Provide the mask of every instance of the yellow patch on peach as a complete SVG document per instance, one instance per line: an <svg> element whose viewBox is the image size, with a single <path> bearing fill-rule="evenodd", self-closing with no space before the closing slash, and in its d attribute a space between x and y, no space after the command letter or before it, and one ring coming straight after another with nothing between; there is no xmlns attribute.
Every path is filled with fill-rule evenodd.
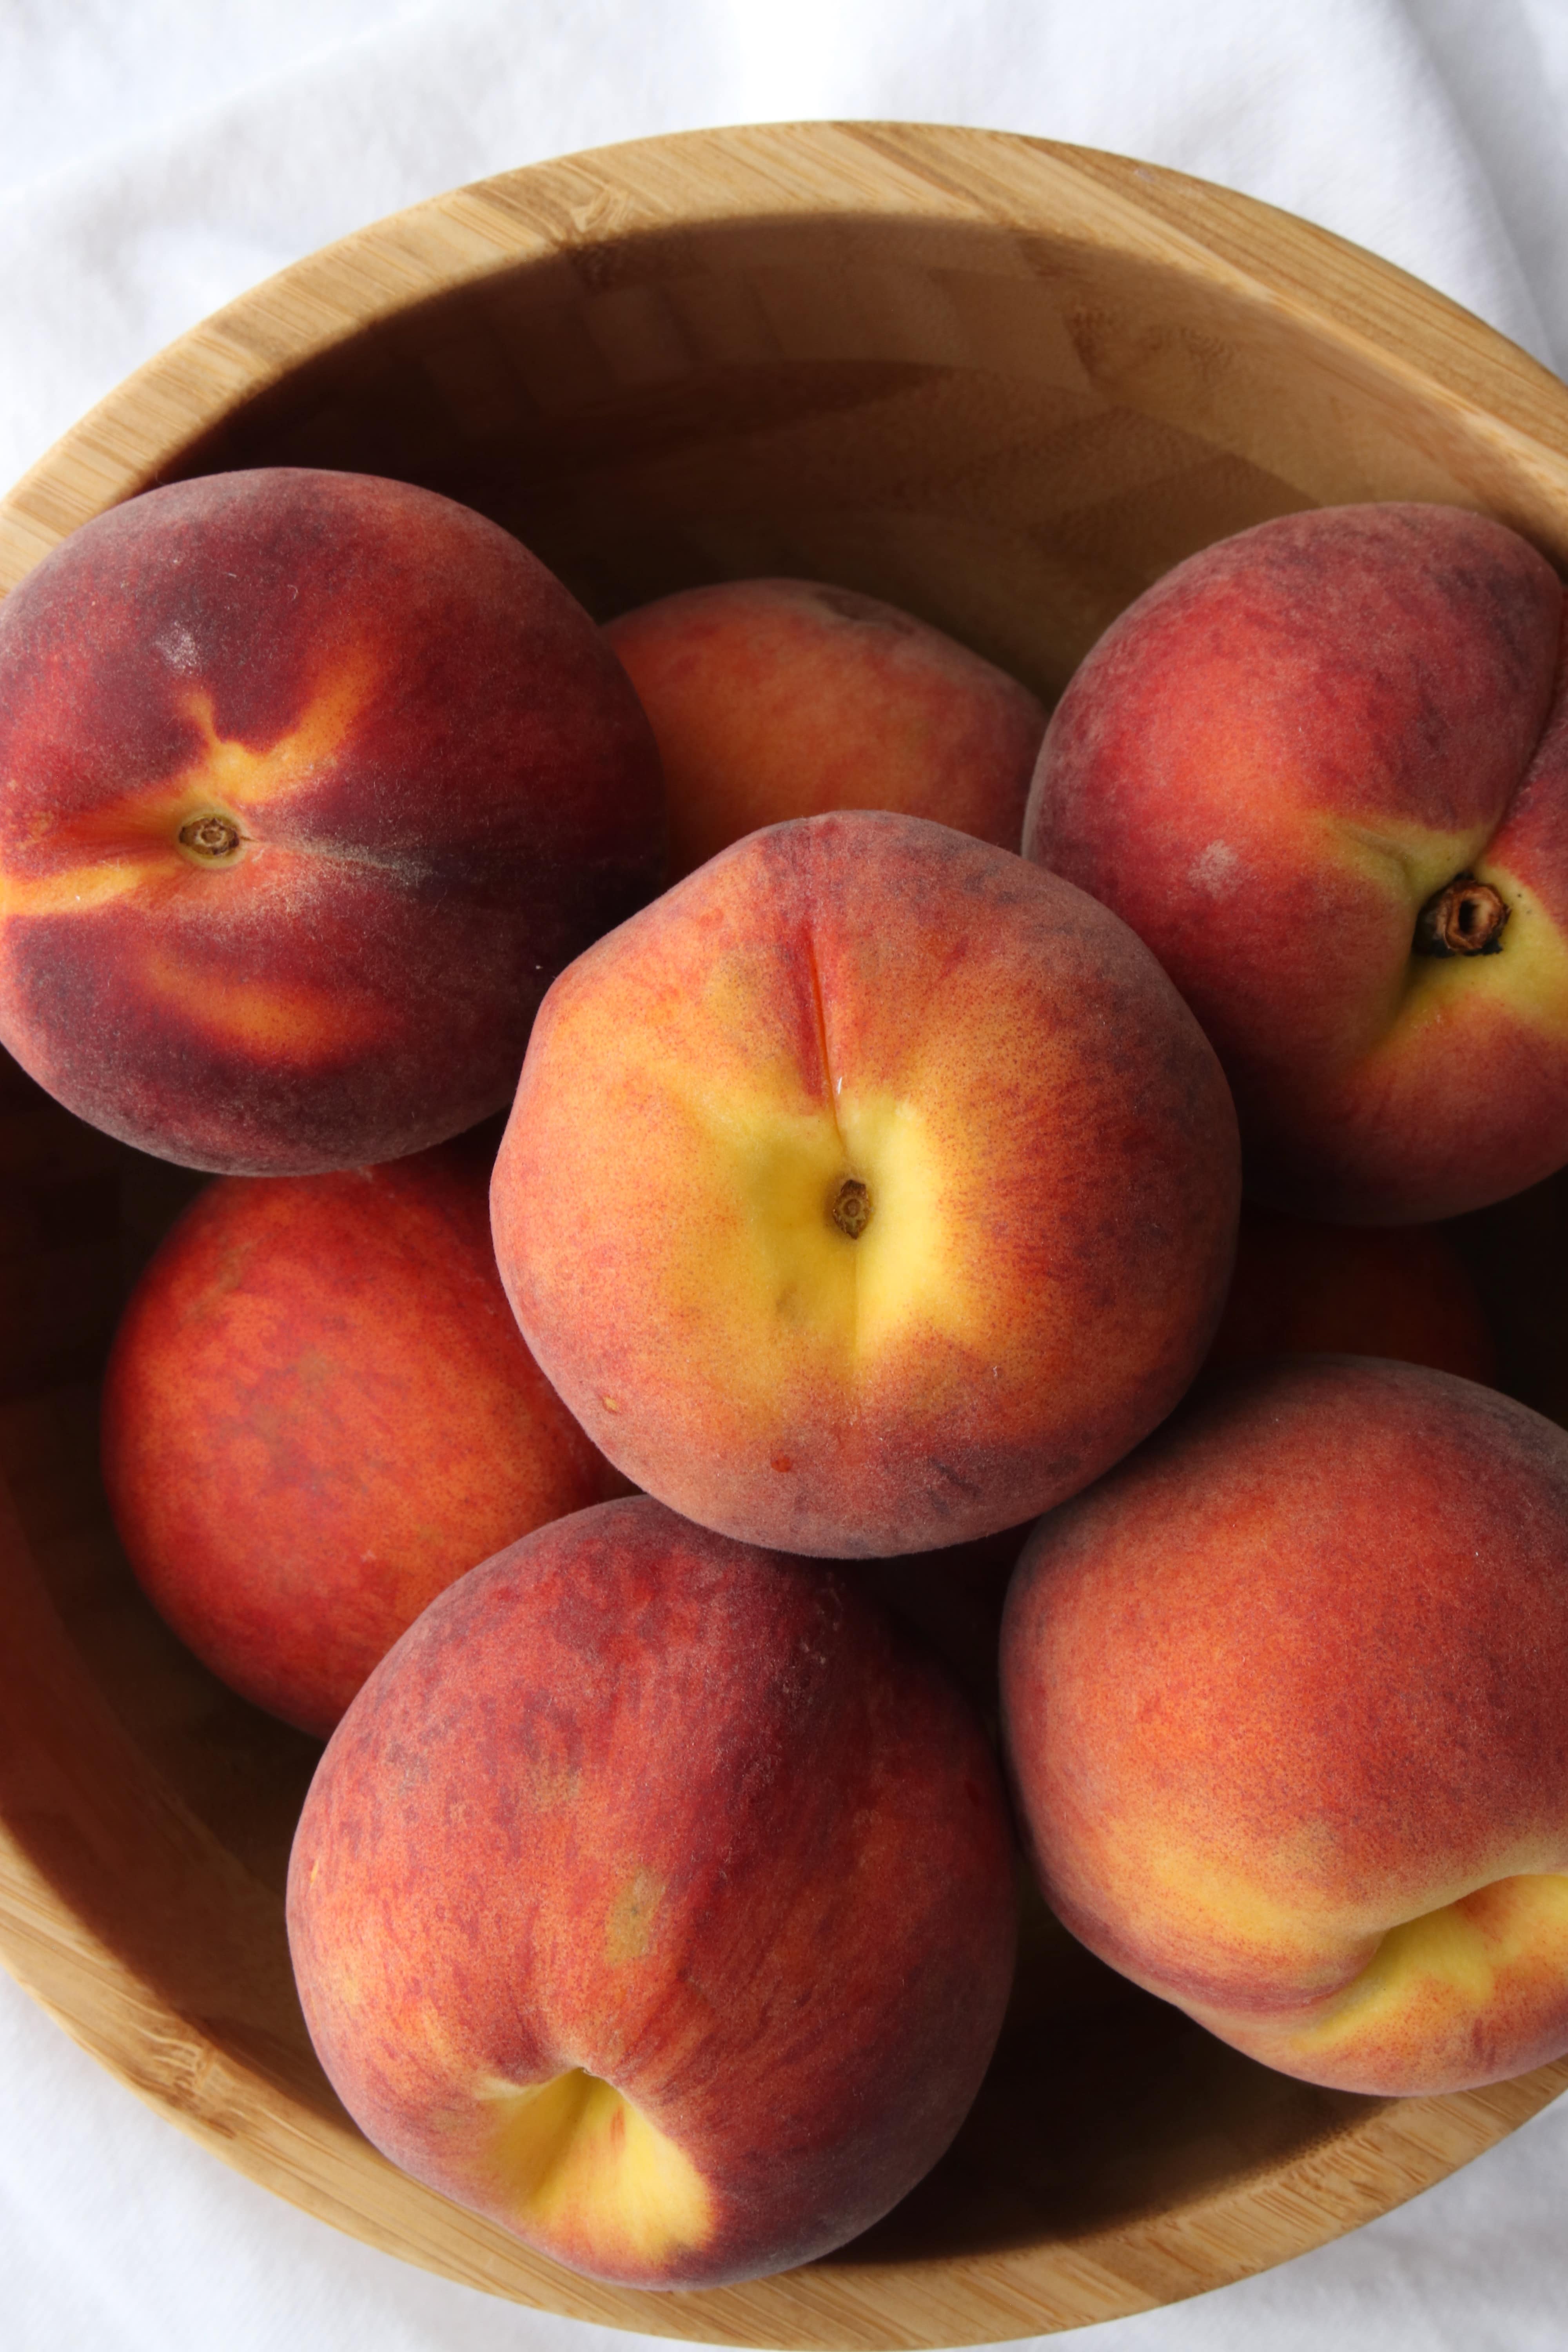
<svg viewBox="0 0 1568 2352"><path fill-rule="evenodd" d="M370 1002L356 1003L341 991L312 990L279 982L227 980L209 969L199 970L148 950L137 960L135 970L140 989L223 1042L258 1050L284 1060L312 1060L371 1045L384 1030L384 1017Z"/></svg>
<svg viewBox="0 0 1568 2352"><path fill-rule="evenodd" d="M245 815L313 782L370 700L377 678L368 655L336 666L332 677L311 696L300 723L262 750L218 735L211 696L195 690L183 698L182 709L204 735L204 749L195 760L163 782L133 789L119 800L59 822L35 823L30 839L58 857L75 847L82 860L43 874L0 873L0 916L47 917L96 909L157 887L177 887L234 868L250 845ZM209 859L186 847L180 836L191 821L210 815L225 817L240 836L237 856ZM276 1032L244 1021L247 1042L272 1043Z"/></svg>
<svg viewBox="0 0 1568 2352"><path fill-rule="evenodd" d="M1205 1955L1205 1974L1212 1975L1219 1955L1229 1977L1228 2000L1210 2006L1182 1997L1194 2015L1247 2014L1247 1990L1289 1983L1294 1999L1304 2001L1337 1993L1365 1962L1377 1940L1377 1924L1349 1910L1309 1910L1298 1893L1277 1896L1258 1874L1228 1869L1217 1854L1184 1853L1156 1816L1141 1835L1138 1824L1122 1817L1105 1821L1104 1834L1115 1868L1095 1865L1113 1894L1119 1941L1131 1954L1166 1952L1173 1921L1180 1923L1179 1956L1190 1950ZM1289 1889L1295 1864L1311 1865L1311 1831L1303 1830L1300 1853L1276 1853L1277 1880ZM1152 1974L1131 1958L1121 1964L1133 1977L1163 1991L1164 1966Z"/></svg>
<svg viewBox="0 0 1568 2352"><path fill-rule="evenodd" d="M874 1216L848 1254L857 1302L857 1345L871 1357L917 1324L981 1349L994 1310L965 1276L967 1255L960 1250L958 1234L944 1210L942 1161L918 1108L907 1100L850 1090L838 1097L837 1119L848 1172L864 1178L876 1205Z"/></svg>
<svg viewBox="0 0 1568 2352"><path fill-rule="evenodd" d="M1568 1979L1568 1874L1523 1874L1492 1882L1387 1929L1369 1963L1316 2019L1295 2027L1289 2037L1292 2050L1302 2059L1401 2040L1413 2011L1462 2026L1490 2012L1510 1975L1520 1968L1552 1964Z"/></svg>
<svg viewBox="0 0 1568 2352"><path fill-rule="evenodd" d="M492 2083L482 2090L499 2116L493 2146L497 2174L510 2190L516 2227L547 2245L558 2245L595 2267L618 2271L635 2266L656 2276L677 2254L703 2246L713 2233L715 2216L711 2196L688 2156L609 2084L577 2067L526 2088Z"/></svg>
<svg viewBox="0 0 1568 2352"><path fill-rule="evenodd" d="M239 807L264 805L314 781L322 765L341 750L343 740L374 698L378 683L378 668L368 650L361 649L352 656L335 656L331 674L317 683L296 726L259 751L238 740L219 736L211 696L197 689L184 698L183 708L203 734L205 750L178 780L192 788L213 787Z"/></svg>
<svg viewBox="0 0 1568 2352"><path fill-rule="evenodd" d="M1489 837L1485 831L1455 834L1388 820L1374 825L1321 816L1312 829L1326 838L1301 845L1302 871L1334 863L1378 893L1394 920L1403 907L1408 925L1408 950L1402 961L1391 963L1378 984L1369 982L1360 1011L1360 1049L1381 1055L1389 1052L1391 1028L1418 1021L1429 1004L1442 1001L1454 985L1474 986L1476 959L1415 956L1414 947L1417 917L1427 901L1458 875L1470 870Z"/></svg>
<svg viewBox="0 0 1568 2352"><path fill-rule="evenodd" d="M145 888L147 877L142 859L122 856L40 876L22 876L0 870L0 920L13 917L41 918L94 910Z"/></svg>
<svg viewBox="0 0 1568 2352"><path fill-rule="evenodd" d="M688 1071L670 1070L667 1086L701 1136L702 1156L691 1162L709 1171L713 1209L669 1235L670 1270L680 1296L695 1313L746 1314L749 1328L810 1341L820 1361L849 1371L916 1328L980 1345L986 1307L965 1275L966 1255L943 1213L939 1159L917 1107L893 1097L847 1088L815 1108L783 1108L763 1088L739 1085L731 1072L710 1085L693 1087ZM865 1184L871 1202L869 1221L856 1239L835 1224L832 1209L847 1179Z"/></svg>
<svg viewBox="0 0 1568 2352"><path fill-rule="evenodd" d="M1374 824L1348 820L1321 812L1317 818L1322 853L1350 866L1391 898L1406 898L1416 909L1479 856L1495 826L1490 824L1461 833L1420 826L1388 817Z"/></svg>

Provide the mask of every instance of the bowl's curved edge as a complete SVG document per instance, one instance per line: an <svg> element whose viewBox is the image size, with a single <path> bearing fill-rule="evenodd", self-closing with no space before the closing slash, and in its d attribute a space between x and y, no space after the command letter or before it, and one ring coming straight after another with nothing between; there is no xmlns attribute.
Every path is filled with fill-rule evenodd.
<svg viewBox="0 0 1568 2352"><path fill-rule="evenodd" d="M1130 161L1005 134L901 125L817 124L682 134L525 168L397 214L279 273L166 348L93 410L26 474L0 509L0 589L12 585L69 530L158 478L203 426L254 398L282 374L408 304L520 264L706 221L843 212L1037 228L1048 198L1053 235L1139 253L1304 320L1354 369L1408 383L1492 447L1540 510L1537 534L1568 551L1568 395L1544 370L1454 304L1341 239L1237 195ZM1400 2202L1495 2143L1568 2085L1568 2061L1483 2091L1387 2104L1294 2158L1169 2210L1068 2242L918 2264L821 2265L745 2287L660 2297L599 2288L558 2271L393 2171L307 2084L308 2065L251 2063L219 2003L209 2022L174 2002L62 1900L58 1874L37 1858L39 1779L79 1786L81 1767L26 1709L0 1727L0 1958L85 2047L163 2113L255 2179L371 2242L470 2284L545 2308L646 2333L762 2347L923 2347L1001 2341L1153 2307L1232 2281L1316 2246ZM76 1729L100 1699L41 1593L23 1609L22 1644L58 1645L49 1687L68 1690ZM20 1531L0 1526L0 1591L25 1595L32 1576ZM167 1851L206 1835L166 1790L153 1807ZM151 1790L157 1777L141 1759L121 1765ZM169 2066L149 2067L148 2049L172 2053Z"/></svg>
<svg viewBox="0 0 1568 2352"><path fill-rule="evenodd" d="M830 207L856 215L1040 228L1047 200L1053 235L1120 249L1231 288L1341 347L1348 363L1406 383L1464 420L1557 508L1557 551L1568 555L1568 393L1545 368L1455 302L1351 242L1247 196L1137 160L1016 134L912 123L808 122L696 131L630 142L518 169L420 203L339 240L259 283L147 360L54 444L0 501L0 595L80 522L155 482L205 425L257 398L286 371L318 358L402 308L525 262L600 247L611 240L745 218L803 216Z"/></svg>

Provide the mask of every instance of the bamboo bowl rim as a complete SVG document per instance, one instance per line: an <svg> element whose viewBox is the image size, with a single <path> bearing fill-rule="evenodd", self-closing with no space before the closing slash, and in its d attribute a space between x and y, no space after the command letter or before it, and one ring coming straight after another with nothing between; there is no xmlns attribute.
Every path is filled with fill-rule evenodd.
<svg viewBox="0 0 1568 2352"><path fill-rule="evenodd" d="M242 1921L263 1894L158 1780L88 1677L36 1575L10 1497L0 1493L0 1624L6 1635L7 1717L0 1726L0 1959L82 2044L154 2107L246 2174L365 2241L455 2279L548 2311L652 2334L753 2346L905 2346L992 2342L1145 2309L1232 2281L1315 2246L1387 2210L1491 2146L1568 2086L1568 2059L1479 2092L1370 2104L1321 2142L1172 2208L1064 2242L913 2263L822 2263L740 2288L657 2295L581 2281L395 2173L331 2106L289 2079L289 2068L191 2015L53 1883L31 1825L41 1804L67 1821L92 1811L79 1743L122 1777L123 1872L152 1856L173 1885L210 1876ZM1458 425L1514 488L1515 520L1560 558L1568 551L1568 394L1546 371L1452 302L1345 241L1241 195L1128 159L1019 136L943 127L861 122L752 127L657 138L529 166L425 202L321 249L230 303L136 371L46 454L0 506L0 593L72 529L174 470L195 441L302 367L425 302L568 253L713 226L831 217L1027 231L1140 261L1310 331L1352 387L1374 381Z"/></svg>

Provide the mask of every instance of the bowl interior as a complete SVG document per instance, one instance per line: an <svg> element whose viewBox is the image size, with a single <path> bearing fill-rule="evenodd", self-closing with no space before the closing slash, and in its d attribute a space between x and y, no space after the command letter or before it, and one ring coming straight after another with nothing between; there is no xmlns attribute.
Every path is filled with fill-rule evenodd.
<svg viewBox="0 0 1568 2352"><path fill-rule="evenodd" d="M841 582L918 611L1053 697L1109 620L1175 560L1220 536L1292 508L1370 498L1428 498L1488 508L1560 558L1568 549L1568 399L1531 362L1399 274L1260 208L1133 165L1016 140L861 128L695 137L521 173L365 233L260 290L142 373L18 486L0 544L12 578L61 530L151 480L279 462L387 473L449 493L513 530L603 618L668 590L732 575L782 573ZM370 2237L501 2293L626 2326L755 2344L978 2342L1109 2316L1210 2285L1326 2238L1444 2171L1552 2095L1563 2069L1477 2100L1388 2104L1316 2090L1252 2064L1110 1973L1037 1916L1003 2048L971 2121L938 2171L877 2230L810 2273L720 2294L646 2297L588 2288L392 2176L344 2121L310 2054L288 1972L280 1900L290 1829L318 1750L224 1691L143 1604L114 1541L95 1475L95 1381L120 1300L162 1231L200 1181L88 1131L12 1070L0 1095L0 1277L15 1341L0 1381L0 1460L25 1538L8 1559L9 1606L42 1664L0 1757L0 1808L14 1859L0 1879L0 1941L12 1966L129 2080L263 2179ZM1558 1337L1567 1299L1561 1183L1467 1223L1461 1236L1494 1313L1514 1391L1552 1413L1568 1408ZM280 2155L287 2130L318 2156Z"/></svg>

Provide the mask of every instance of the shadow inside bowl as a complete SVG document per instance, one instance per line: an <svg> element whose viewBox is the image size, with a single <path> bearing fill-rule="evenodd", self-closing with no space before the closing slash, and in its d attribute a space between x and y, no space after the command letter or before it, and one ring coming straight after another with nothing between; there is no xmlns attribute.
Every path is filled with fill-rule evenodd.
<svg viewBox="0 0 1568 2352"><path fill-rule="evenodd" d="M386 474L458 498L522 538L602 620L662 593L726 577L779 574L826 579L898 603L959 636L1052 698L1109 621L1169 566L1213 538L1335 495L1360 496L1379 457L1428 497L1461 493L1437 461L1416 465L1391 419L1386 451L1345 450L1340 483L1299 460L1316 443L1336 383L1302 368L1293 401L1249 382L1267 363L1236 331L1240 304L1187 287L1177 302L1166 271L991 226L795 218L633 236L420 301L289 373L176 455L163 478L279 462ZM1243 454L1202 429L1222 374L1226 420L1256 400L1255 454Z"/></svg>

